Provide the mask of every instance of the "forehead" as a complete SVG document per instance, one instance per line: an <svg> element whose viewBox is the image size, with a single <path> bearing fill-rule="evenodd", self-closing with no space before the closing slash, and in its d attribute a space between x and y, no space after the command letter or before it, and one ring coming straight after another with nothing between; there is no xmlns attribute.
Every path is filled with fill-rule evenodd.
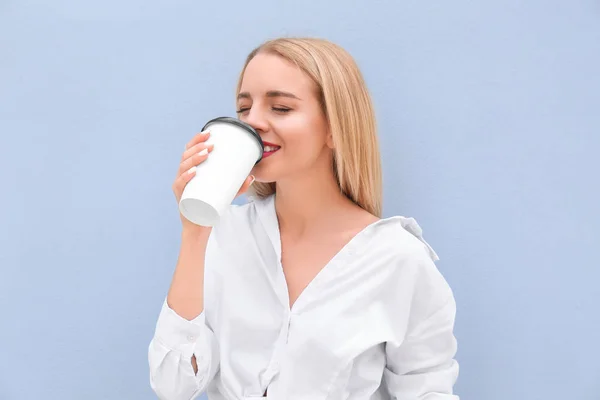
<svg viewBox="0 0 600 400"><path fill-rule="evenodd" d="M278 90L290 92L301 98L306 97L313 94L315 86L311 79L297 66L291 62L277 55L260 53L251 60L247 66L243 76L240 92L248 92L252 96L260 96L271 90Z"/></svg>

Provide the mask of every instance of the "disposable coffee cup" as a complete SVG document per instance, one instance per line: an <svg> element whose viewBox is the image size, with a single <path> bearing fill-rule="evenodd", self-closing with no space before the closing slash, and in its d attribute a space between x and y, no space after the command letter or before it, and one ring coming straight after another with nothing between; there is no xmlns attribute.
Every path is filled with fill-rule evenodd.
<svg viewBox="0 0 600 400"><path fill-rule="evenodd" d="M206 160L197 166L196 174L185 186L179 205L179 210L184 217L195 224L205 226L214 226L232 202L243 183L250 173L255 164L262 159L264 148L263 143L258 133L249 125L237 119L228 117L220 117L211 120L203 127L202 131L210 130L210 137L205 143L214 145L213 149Z"/></svg>

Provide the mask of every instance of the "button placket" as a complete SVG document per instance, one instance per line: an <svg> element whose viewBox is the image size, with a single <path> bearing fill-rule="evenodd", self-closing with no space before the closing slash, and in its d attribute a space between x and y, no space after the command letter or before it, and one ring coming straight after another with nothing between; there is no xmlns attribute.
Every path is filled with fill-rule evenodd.
<svg viewBox="0 0 600 400"><path fill-rule="evenodd" d="M289 330L291 319L291 313L288 312L285 319L275 346L275 349L267 370L268 370L268 377L267 381L270 382L274 376L278 374L280 369L281 363L281 358L283 357L286 345L287 345L289 336Z"/></svg>
<svg viewBox="0 0 600 400"><path fill-rule="evenodd" d="M284 337L284 341L285 345L287 345L289 341L289 337L291 324L292 314L290 311L287 316L287 319L286 324L284 328L285 330Z"/></svg>

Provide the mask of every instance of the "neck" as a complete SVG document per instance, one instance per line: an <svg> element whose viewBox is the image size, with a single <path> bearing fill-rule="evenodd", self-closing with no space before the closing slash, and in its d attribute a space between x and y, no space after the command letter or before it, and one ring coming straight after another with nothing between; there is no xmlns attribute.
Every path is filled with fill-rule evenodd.
<svg viewBox="0 0 600 400"><path fill-rule="evenodd" d="M329 224L337 215L336 211L352 207L353 203L341 193L332 170L330 159L307 171L302 171L303 175L276 182L276 189L275 205L279 221L280 229L294 236L301 236L312 228L318 229Z"/></svg>

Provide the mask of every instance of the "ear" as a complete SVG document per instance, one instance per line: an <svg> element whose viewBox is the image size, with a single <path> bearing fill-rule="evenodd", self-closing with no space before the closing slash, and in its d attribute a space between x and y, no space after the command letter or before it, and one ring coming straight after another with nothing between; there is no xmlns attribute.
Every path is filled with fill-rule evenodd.
<svg viewBox="0 0 600 400"><path fill-rule="evenodd" d="M327 146L331 149L333 149L335 148L334 144L333 137L330 131L328 131L326 141Z"/></svg>

